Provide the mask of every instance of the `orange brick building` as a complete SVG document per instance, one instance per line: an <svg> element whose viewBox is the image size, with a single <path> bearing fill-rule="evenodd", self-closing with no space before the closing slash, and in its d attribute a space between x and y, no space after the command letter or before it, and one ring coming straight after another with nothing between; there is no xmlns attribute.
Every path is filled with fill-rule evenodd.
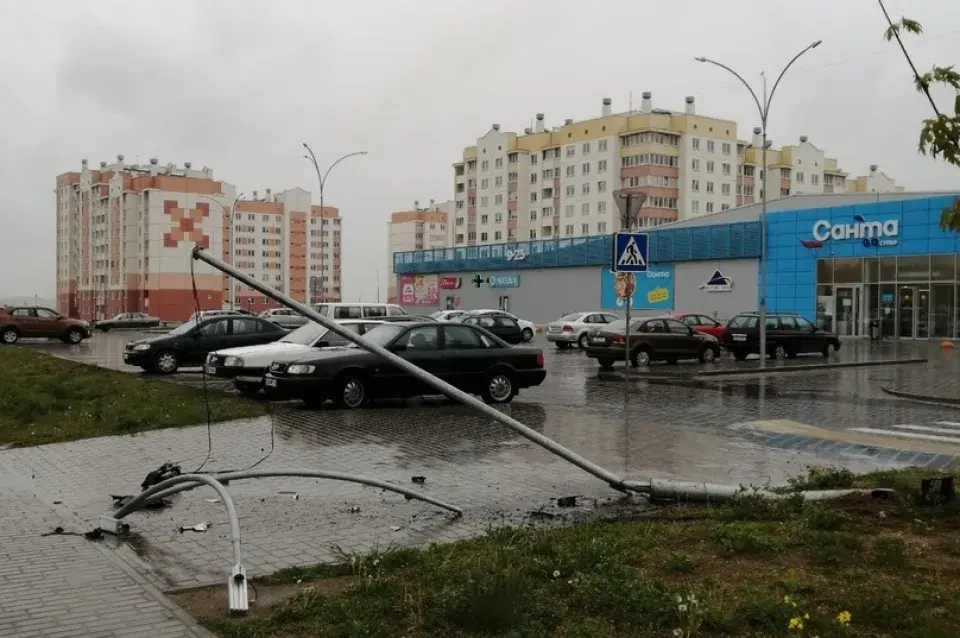
<svg viewBox="0 0 960 638"><path fill-rule="evenodd" d="M341 226L337 208L312 206L310 192L297 188L260 197L255 190L251 199L240 199L235 186L214 179L212 169L194 170L188 162L183 167L161 166L156 158L147 165L126 165L121 155L113 165L102 162L96 171L83 159L81 171L57 176L57 300L60 313L91 320L126 312L147 312L168 321L185 320L199 304L202 309L217 309L234 305L256 311L275 305L262 295L228 278L202 262L195 262L196 300L191 275L191 252L195 245L210 250L258 279L302 301L340 300Z"/></svg>

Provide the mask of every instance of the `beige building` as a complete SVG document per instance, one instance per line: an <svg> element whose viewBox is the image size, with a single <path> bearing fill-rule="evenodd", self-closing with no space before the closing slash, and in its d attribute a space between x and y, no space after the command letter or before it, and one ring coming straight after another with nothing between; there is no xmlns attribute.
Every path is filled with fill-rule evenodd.
<svg viewBox="0 0 960 638"><path fill-rule="evenodd" d="M869 175L858 177L849 181L849 192L868 193L877 193L904 192L905 188L896 184L894 180L881 171L877 165L871 165L869 168Z"/></svg>
<svg viewBox="0 0 960 638"><path fill-rule="evenodd" d="M235 186L215 179L211 168L193 169L190 163L161 166L156 158L144 165L126 164L121 154L114 163L101 162L99 169L92 169L84 159L80 171L61 174L56 179L57 306L61 313L92 320L124 312L147 312L166 320L185 320L199 303L202 310L226 307L233 298L238 306L256 311L270 307L272 302L201 262L193 262L198 301L194 298L190 251L197 245L234 264L254 277L303 301L320 298L340 300L341 224L337 208L312 206L310 192L297 188L242 200Z"/></svg>
<svg viewBox="0 0 960 638"><path fill-rule="evenodd" d="M427 208L419 207L419 202L415 202L414 209L394 212L388 224L388 267L390 271L388 278L388 302L395 303L397 298L396 283L396 276L393 269L393 254L398 252L445 247L450 244L450 231L449 220L454 204L452 200L438 204L432 200Z"/></svg>

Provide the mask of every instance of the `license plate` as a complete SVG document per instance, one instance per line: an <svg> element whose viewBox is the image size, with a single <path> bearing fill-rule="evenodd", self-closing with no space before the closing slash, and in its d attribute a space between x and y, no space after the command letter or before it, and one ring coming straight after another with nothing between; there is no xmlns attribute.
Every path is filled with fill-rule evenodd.
<svg viewBox="0 0 960 638"><path fill-rule="evenodd" d="M744 342L747 340L746 335L742 334L735 334L731 336L734 341Z"/></svg>
<svg viewBox="0 0 960 638"><path fill-rule="evenodd" d="M215 374L216 371L214 366L205 366L204 370L206 374Z"/></svg>
<svg viewBox="0 0 960 638"><path fill-rule="evenodd" d="M123 356L124 361L125 361L129 360L131 355L127 353L124 353Z"/></svg>
<svg viewBox="0 0 960 638"><path fill-rule="evenodd" d="M602 344L606 342L606 339L602 337L594 337L591 342L595 343Z"/></svg>
<svg viewBox="0 0 960 638"><path fill-rule="evenodd" d="M265 385L268 387L277 387L277 380L273 378L267 378L265 381Z"/></svg>

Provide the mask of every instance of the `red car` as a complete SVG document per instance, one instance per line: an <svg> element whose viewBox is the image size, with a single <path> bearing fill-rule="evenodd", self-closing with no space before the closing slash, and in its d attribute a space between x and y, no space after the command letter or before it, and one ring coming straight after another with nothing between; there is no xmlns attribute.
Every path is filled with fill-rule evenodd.
<svg viewBox="0 0 960 638"><path fill-rule="evenodd" d="M696 331L714 336L718 339L722 339L726 327L721 323L708 316L700 314L679 312L672 315L674 319L678 320L691 327Z"/></svg>

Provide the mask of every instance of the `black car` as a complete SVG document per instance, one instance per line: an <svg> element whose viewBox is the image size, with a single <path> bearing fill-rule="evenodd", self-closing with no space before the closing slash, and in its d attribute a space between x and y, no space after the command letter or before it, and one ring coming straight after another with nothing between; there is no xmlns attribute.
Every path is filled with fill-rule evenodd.
<svg viewBox="0 0 960 638"><path fill-rule="evenodd" d="M674 365L681 359L697 359L702 363L713 363L721 349L718 340L709 334L702 333L671 317L632 318L629 339L629 360L633 367L648 366L652 361L662 360ZM609 369L617 362L626 360L627 354L626 320L619 320L610 323L591 333L583 351L588 357L596 359L602 368Z"/></svg>
<svg viewBox="0 0 960 638"><path fill-rule="evenodd" d="M839 338L836 334L818 328L804 317L794 314L768 313L766 317L767 352L771 358L781 359L805 353L819 353L826 357L832 356L841 346ZM744 313L734 317L727 323L722 340L723 347L732 353L737 360L745 360L748 355L760 352L759 323L759 313Z"/></svg>
<svg viewBox="0 0 960 638"><path fill-rule="evenodd" d="M260 318L234 315L225 315L202 319L198 322L188 322L165 334L150 338L127 343L123 357L125 364L138 366L147 371L171 375L181 367L201 366L209 353L221 349L274 342L289 332L271 322Z"/></svg>
<svg viewBox="0 0 960 638"><path fill-rule="evenodd" d="M510 344L519 344L525 341L523 330L517 321L511 316L499 314L468 314L457 318L453 321L464 324L478 326L483 328Z"/></svg>
<svg viewBox="0 0 960 638"><path fill-rule="evenodd" d="M363 335L363 338L385 348L464 391L481 395L488 403L509 403L520 389L540 385L546 376L542 350L531 347L512 347L491 333L477 326L454 323L386 323ZM277 362L271 365L265 379L267 393L280 398L295 398L316 406L329 399L342 408L360 408L375 398L403 398L437 393L429 385L385 362L378 356L356 346L322 352L289 364Z"/></svg>
<svg viewBox="0 0 960 638"><path fill-rule="evenodd" d="M114 329L138 329L156 327L160 325L160 318L143 313L135 312L123 313L111 318L95 322L93 327L104 332Z"/></svg>

